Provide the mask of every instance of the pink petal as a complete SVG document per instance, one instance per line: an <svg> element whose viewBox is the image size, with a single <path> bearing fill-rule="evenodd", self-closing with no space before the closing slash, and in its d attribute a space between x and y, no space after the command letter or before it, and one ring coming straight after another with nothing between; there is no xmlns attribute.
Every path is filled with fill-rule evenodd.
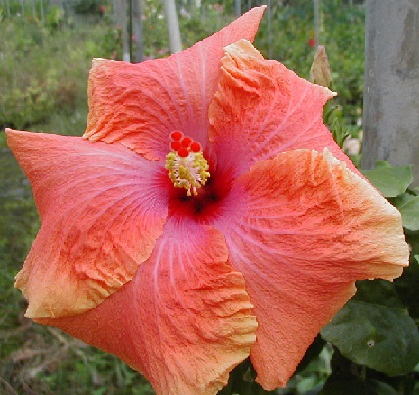
<svg viewBox="0 0 419 395"><path fill-rule="evenodd" d="M204 145L207 140L208 118L208 107L215 91L220 74L220 64L224 47L242 38L253 40L259 25L265 6L253 9L216 34L198 43L189 49L166 58L135 64L99 59L94 61L89 80L89 113L87 129L84 136L91 141L119 142L151 159L164 158L168 152L169 134L173 131L179 129Z"/></svg>
<svg viewBox="0 0 419 395"><path fill-rule="evenodd" d="M78 316L54 319L40 320L41 323L57 326L74 336L117 356L142 373L150 380L157 394L185 395L214 394L226 384L230 370L249 355L251 347L254 343L257 325L248 296L244 289L244 280L241 274L232 270L226 262L227 250L222 235L213 228L201 226L185 219L172 217L165 226L164 234L158 241L149 260L141 265L135 278L98 307Z"/></svg>
<svg viewBox="0 0 419 395"><path fill-rule="evenodd" d="M298 150L280 154L273 160L259 162L237 180L228 199L237 206L236 215L232 214L228 220L221 220L215 225L225 236L229 252L229 261L234 269L243 273L258 322L257 341L251 352L251 360L258 374L258 380L265 389L272 389L284 386L316 335L321 329L355 292L355 280L378 278L391 280L399 276L408 262L409 250L404 238L400 215L368 182L348 170L343 162L338 162L326 148L323 154L306 150Z"/></svg>
<svg viewBox="0 0 419 395"><path fill-rule="evenodd" d="M32 184L34 196L42 221L41 228L22 269L16 277L16 287L21 289L29 302L27 317L54 317L81 313L96 306L134 277L140 263L148 259L166 220L168 200L166 176L157 162L150 162L119 144L91 143L81 138L7 130L8 143Z"/></svg>
<svg viewBox="0 0 419 395"><path fill-rule="evenodd" d="M350 169L359 174L348 157L344 154L333 140L331 133L324 125L322 120L324 103L334 95L330 90L302 79L279 62L267 60L247 41L242 40L227 47L225 55L222 60L222 73L219 84L219 88L210 107L209 116L211 125L210 138L214 143L214 149L219 165L223 168L231 168L238 174L248 171L251 165L260 160L273 159L278 153L303 148L322 151L325 146L340 160L344 160Z"/></svg>

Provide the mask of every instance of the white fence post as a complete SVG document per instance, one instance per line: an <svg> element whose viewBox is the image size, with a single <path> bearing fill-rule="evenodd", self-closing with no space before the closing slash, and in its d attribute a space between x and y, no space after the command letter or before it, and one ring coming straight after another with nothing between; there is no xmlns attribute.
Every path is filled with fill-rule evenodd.
<svg viewBox="0 0 419 395"><path fill-rule="evenodd" d="M173 53L178 52L182 50L182 44L181 39L178 22L178 18L176 10L176 5L174 0L164 0L164 4L167 23L168 27L169 39L170 52Z"/></svg>
<svg viewBox="0 0 419 395"><path fill-rule="evenodd" d="M419 0L368 0L366 10L366 55L364 105L364 133L362 166L367 169L373 167L377 160L386 160L395 165L406 165L411 163L415 165L414 171L415 183L419 185Z"/></svg>

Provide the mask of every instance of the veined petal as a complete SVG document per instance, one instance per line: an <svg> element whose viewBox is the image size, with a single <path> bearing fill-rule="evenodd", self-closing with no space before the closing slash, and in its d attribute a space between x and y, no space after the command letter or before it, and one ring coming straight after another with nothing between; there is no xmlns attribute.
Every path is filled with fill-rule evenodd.
<svg viewBox="0 0 419 395"><path fill-rule="evenodd" d="M166 225L163 235L158 241L149 260L141 265L135 278L98 307L81 315L56 319L38 320L42 323L59 327L74 336L117 356L142 373L152 384L158 395L213 395L226 384L230 370L249 355L251 347L254 343L257 325L245 287L243 276L226 263L228 254L222 235L213 228L201 226L172 217Z"/></svg>
<svg viewBox="0 0 419 395"><path fill-rule="evenodd" d="M229 261L235 269L243 273L258 322L257 341L251 352L251 360L258 374L258 380L265 389L272 389L284 386L316 335L321 329L355 292L354 280L378 278L391 280L399 276L408 262L409 251L404 239L400 215L368 182L348 170L345 164L336 160L326 148L323 154L307 150L297 150L280 154L273 160L259 162L235 181L231 195L227 198L236 202L237 212L226 222L220 221L214 226L223 232L229 251Z"/></svg>
<svg viewBox="0 0 419 395"><path fill-rule="evenodd" d="M222 60L222 72L218 89L210 106L209 115L211 126L209 137L214 143L214 148L218 163L223 167L232 168L237 175L249 170L250 166L257 161L272 159L279 153L296 149L313 149L321 152L326 146L340 160L345 161L351 170L359 174L348 157L340 149L334 141L331 132L323 125L323 106L334 94L327 88L313 84L299 77L293 72L277 61L266 60L248 41L242 40L227 47L225 55Z"/></svg>
<svg viewBox="0 0 419 395"><path fill-rule="evenodd" d="M91 143L81 138L38 133L32 133L7 130L8 144L31 182L35 201L41 217L42 225L29 253L23 268L16 277L16 287L20 288L29 302L26 317L54 317L78 314L96 306L134 277L140 263L148 259L157 239L161 235L168 211L167 183L163 166L145 159L119 144Z"/></svg>
<svg viewBox="0 0 419 395"><path fill-rule="evenodd" d="M104 141L109 143L117 141L150 159L164 158L167 153L169 134L177 129L204 145L207 141L208 125L208 107L215 91L220 74L220 61L223 55L225 46L244 38L252 41L257 31L265 6L253 9L220 31L190 48L164 59L153 60L137 64L99 59L94 62L89 77L89 112L87 130L83 136L91 141Z"/></svg>

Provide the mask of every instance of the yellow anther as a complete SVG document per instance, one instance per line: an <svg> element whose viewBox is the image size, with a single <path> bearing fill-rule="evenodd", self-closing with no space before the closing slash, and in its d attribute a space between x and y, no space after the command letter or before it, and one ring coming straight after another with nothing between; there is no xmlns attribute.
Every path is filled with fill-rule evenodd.
<svg viewBox="0 0 419 395"><path fill-rule="evenodd" d="M179 156L178 151L171 151L166 158L166 164L165 166L169 173L169 177L176 188L183 188L187 190L187 196L198 195L198 189L205 184L207 180L210 176L208 163L204 157L202 152L197 152L189 151L187 156Z"/></svg>

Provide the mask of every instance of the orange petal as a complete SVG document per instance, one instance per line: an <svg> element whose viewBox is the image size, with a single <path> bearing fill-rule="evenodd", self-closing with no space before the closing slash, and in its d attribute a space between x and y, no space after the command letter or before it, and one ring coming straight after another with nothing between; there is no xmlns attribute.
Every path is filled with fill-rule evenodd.
<svg viewBox="0 0 419 395"><path fill-rule="evenodd" d="M157 239L161 234L167 214L166 180L161 181L161 169L156 162L150 162L119 144L109 145L102 143L93 144L80 138L7 130L8 143L32 184L34 197L41 217L42 225L22 269L16 277L16 287L21 289L29 302L27 317L54 317L81 313L96 306L134 277L140 263L148 259Z"/></svg>
<svg viewBox="0 0 419 395"><path fill-rule="evenodd" d="M78 316L43 320L38 322L59 327L86 342L116 355L143 374L152 384L157 394L168 395L205 395L214 394L226 384L230 370L249 355L251 347L254 343L257 325L245 288L243 276L226 264L227 250L222 235L214 229L172 218L166 225L163 236L159 239L149 260L141 265L135 278L98 307Z"/></svg>
<svg viewBox="0 0 419 395"><path fill-rule="evenodd" d="M169 135L173 130L180 130L202 144L207 143L208 115L208 107L215 91L220 74L220 62L225 46L243 38L253 40L265 8L259 7L253 9L219 32L188 49L164 59L160 59L137 64L99 59L94 62L89 78L89 113L87 129L84 136L91 141L120 142L151 159L164 158L168 151Z"/></svg>
<svg viewBox="0 0 419 395"><path fill-rule="evenodd" d="M334 95L329 89L311 83L299 77L279 62L267 60L247 41L242 40L227 47L225 55L222 60L222 73L219 84L219 88L209 109L209 117L211 125L210 138L214 143L214 148L219 166L231 168L238 174L248 171L251 165L260 160L273 159L278 153L295 149L313 149L321 152L326 146L340 160L345 161L350 169L359 174L351 162L334 141L331 132L323 125L323 107L326 101Z"/></svg>
<svg viewBox="0 0 419 395"><path fill-rule="evenodd" d="M355 292L354 280L378 278L391 280L402 274L402 268L408 264L409 250L404 238L400 214L366 181L348 170L343 162L336 160L326 148L323 154L306 150L297 150L280 154L273 160L259 162L237 180L228 199L235 201L241 198L241 208L226 222L219 221L215 226L224 233L229 251L229 259L234 269L243 273L258 322L257 341L251 352L251 359L258 374L258 380L266 390L284 386L318 332Z"/></svg>

